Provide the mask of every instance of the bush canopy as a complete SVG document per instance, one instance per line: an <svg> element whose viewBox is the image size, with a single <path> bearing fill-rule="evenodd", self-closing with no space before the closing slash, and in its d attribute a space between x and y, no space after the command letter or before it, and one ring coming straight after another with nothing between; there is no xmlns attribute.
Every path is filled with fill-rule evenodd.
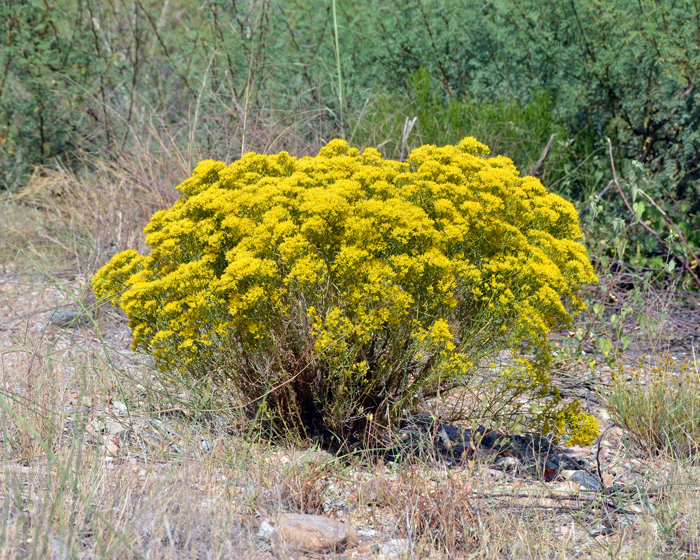
<svg viewBox="0 0 700 560"><path fill-rule="evenodd" d="M508 157L488 157L488 147L468 136L456 146L424 146L413 151L406 162L386 160L373 147L360 152L342 140L333 140L315 156L297 159L284 152L276 155L247 154L231 164L206 160L177 188L184 195L171 208L155 213L145 230L150 255L128 250L115 256L92 280L97 296L121 307L130 320L135 348L154 354L158 366L171 374L225 384L282 430L308 434L357 434L370 418L387 426L420 396L426 398L468 383L483 363L503 350L510 349L513 365L499 376L500 391L518 396L512 402L540 401L532 422L578 443L593 441L597 434L596 422L573 405L564 406L547 373L552 358L546 336L553 327L571 323L571 314L584 307L576 292L583 285L597 281L587 257L573 205L545 189L536 177L522 177Z"/></svg>

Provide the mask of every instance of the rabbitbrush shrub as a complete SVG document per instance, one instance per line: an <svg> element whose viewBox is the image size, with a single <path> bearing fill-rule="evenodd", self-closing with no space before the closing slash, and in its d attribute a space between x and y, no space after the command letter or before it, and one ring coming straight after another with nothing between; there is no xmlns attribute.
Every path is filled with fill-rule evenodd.
<svg viewBox="0 0 700 560"><path fill-rule="evenodd" d="M536 177L521 177L509 158L487 158L489 148L468 137L455 146L424 146L412 152L407 162L384 160L373 147L360 152L341 140L333 140L314 157L295 158L284 152L277 155L247 154L230 165L210 160L199 163L191 177L177 188L184 196L169 209L156 212L145 230L150 255L128 250L115 256L92 280L96 294L122 308L130 320L135 348L154 354L157 366L172 376L209 380L235 389L241 398L282 432L357 435L370 417L385 427L416 400L466 383L488 356L510 348L515 364L501 376L503 393L541 401L530 424L576 443L588 443L597 436L597 423L575 405L564 406L546 371L552 361L546 335L554 326L571 323L571 313L583 308L576 289L597 280L582 245L576 210L570 203L547 191Z"/></svg>

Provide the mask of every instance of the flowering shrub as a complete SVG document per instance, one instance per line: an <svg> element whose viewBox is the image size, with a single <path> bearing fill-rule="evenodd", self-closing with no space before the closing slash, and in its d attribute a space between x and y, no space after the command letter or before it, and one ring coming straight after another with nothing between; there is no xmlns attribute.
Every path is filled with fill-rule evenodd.
<svg viewBox="0 0 700 560"><path fill-rule="evenodd" d="M340 139L332 141L315 157L247 154L230 165L210 160L199 163L192 176L178 187L184 196L169 209L156 212L145 230L149 256L129 250L115 256L92 280L96 294L122 308L130 320L135 347L153 354L159 367L172 374L230 382L244 400L284 430L349 434L363 428L368 418L388 423L419 395L429 396L466 382L484 359L505 348L521 358L503 377L506 390L543 401L532 422L582 444L598 435L591 418L572 406L564 407L546 372L551 360L546 334L556 325L571 323L571 314L584 306L576 294L580 286L597 281L582 245L577 213L571 204L546 190L537 178L520 176L509 158L487 158L489 148L467 137L456 146L424 146L413 151L406 163L384 159L373 147L360 152Z"/></svg>

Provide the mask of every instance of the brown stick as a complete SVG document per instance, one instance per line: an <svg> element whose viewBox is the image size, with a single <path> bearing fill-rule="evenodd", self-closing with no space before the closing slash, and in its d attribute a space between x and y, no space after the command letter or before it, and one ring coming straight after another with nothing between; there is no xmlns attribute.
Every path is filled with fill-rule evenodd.
<svg viewBox="0 0 700 560"><path fill-rule="evenodd" d="M627 208L635 219L637 223L641 225L656 238L659 243L673 256L676 261L681 263L685 269L691 276L699 288L700 286L700 280L688 262L676 254L671 248L661 237L656 231L644 222L640 220L630 204L622 189L617 177L614 161L611 142L609 138L607 138L609 149L609 154L614 181L617 189Z"/></svg>
<svg viewBox="0 0 700 560"><path fill-rule="evenodd" d="M665 211L659 207L651 197L641 189L638 189L639 192L644 195L655 208L659 211L666 222L669 226L673 228L681 241L686 248L689 253L692 257L696 265L700 265L700 261L695 253L689 245L685 237L674 222L673 222Z"/></svg>
<svg viewBox="0 0 700 560"><path fill-rule="evenodd" d="M556 133L552 134L546 146L542 152L540 157L530 173L530 177L531 176L537 177L538 176L542 166L552 147L553 143Z"/></svg>
<svg viewBox="0 0 700 560"><path fill-rule="evenodd" d="M614 181L610 180L606 186L588 205L579 212L579 219L588 212L593 204L598 202L605 194L612 185L613 187Z"/></svg>

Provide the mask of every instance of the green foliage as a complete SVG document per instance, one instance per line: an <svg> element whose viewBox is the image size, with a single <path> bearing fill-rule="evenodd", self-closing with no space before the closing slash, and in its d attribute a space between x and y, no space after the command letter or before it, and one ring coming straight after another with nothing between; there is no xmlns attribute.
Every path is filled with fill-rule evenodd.
<svg viewBox="0 0 700 560"><path fill-rule="evenodd" d="M92 127L81 119L71 122L72 113L84 113L85 108L80 108L80 91L100 73L103 60L89 56L89 35L78 32L85 21L56 21L40 2L6 2L0 6L0 17L3 39L0 45L0 62L2 69L0 84L0 172L6 185L17 184L33 164L46 162L70 149L73 130L83 130L86 138L93 132ZM88 14L81 14L80 19L86 19ZM59 9L58 13L63 16L64 10Z"/></svg>
<svg viewBox="0 0 700 560"><path fill-rule="evenodd" d="M155 213L146 229L146 241L153 251L144 257L131 249L115 256L92 280L97 296L121 307L130 319L135 346L153 354L159 367L173 375L231 382L246 403L258 403L258 412L285 432L358 434L371 416L388 427L414 400L464 385L483 360L509 347L515 364L498 378L503 400L539 400L538 414L530 414L529 423L584 444L598 435L594 420L573 407L563 405L546 372L552 361L546 335L554 326L571 323L571 313L582 308L577 289L596 280L582 245L576 210L570 203L546 191L537 178L521 176L507 157L486 158L489 148L468 137L455 146L424 146L411 152L406 163L383 159L372 147L362 153L340 140L331 141L316 157L296 159L283 152L272 157L250 153L230 165L210 160L199 163L192 177L177 187L184 195L172 208Z"/></svg>
<svg viewBox="0 0 700 560"><path fill-rule="evenodd" d="M585 208L594 200L603 211L588 213L599 220L586 226L586 234L597 243L621 219L628 225L633 218L613 188L597 198L611 177L605 138L611 137L620 178L632 177L635 159L645 167L644 190L682 231L693 249L700 243L700 113L696 102L700 31L695 23L700 15L695 2L588 0L551 5L531 0L501 0L485 3L412 0L398 4L384 0L356 0L338 3L335 20L329 2L178 2L118 0L108 5L87 0L5 1L0 7L4 40L0 41L0 173L3 186L21 185L35 164L51 164L56 157L72 163L86 152L116 159L125 149L143 149L153 131L160 131L182 154L188 169L202 154L228 161L252 149L266 153L284 148L297 154L312 154L330 138L341 136L360 146L378 145L391 157L402 158L422 143L453 143L468 134L477 135L529 172L551 134L557 134L554 146L539 175L549 188ZM628 232L631 242L640 247L639 259L664 259L668 249L637 223ZM643 219L665 239L668 229L666 219L647 203ZM672 240L669 248L691 261L689 253ZM412 132L404 134L405 119L418 118ZM163 143L156 133L155 150Z"/></svg>
<svg viewBox="0 0 700 560"><path fill-rule="evenodd" d="M391 157L400 157L402 150L407 154L410 148L426 144L442 145L448 143L456 143L467 134L484 139L498 153L514 160L517 166L529 170L537 160L552 134L566 135L565 128L554 118L551 95L545 92L534 94L531 102L522 104L502 100L486 102L468 98L461 100L445 96L442 84L430 75L424 68L407 78L406 98L384 94L363 112L362 119L352 125L354 138L362 145L382 142L384 152ZM403 131L406 121L416 117L416 122L407 137L404 145ZM567 156L561 153L554 153L549 161Z"/></svg>
<svg viewBox="0 0 700 560"><path fill-rule="evenodd" d="M11 187L22 183L35 164L50 164L56 157L74 164L76 153L83 152L113 157L135 145L143 149L144 131L159 127L185 151L197 148L210 154L221 150L220 133L244 130L237 149L239 156L244 148L247 129L272 114L287 127L289 115L295 116L286 136L293 130L310 140L334 128L338 108L333 83L325 68L333 55L327 11L321 2L272 6L268 2L230 3L184 1L172 3L155 0L117 0L108 4L91 0L5 0L0 6L1 34L0 49L0 174L0 185Z"/></svg>
<svg viewBox="0 0 700 560"><path fill-rule="evenodd" d="M409 90L413 74L421 68L444 86L444 94L454 99L465 98L530 102L538 91L550 91L557 101L552 110L575 133L588 128L595 134L594 141L602 145L606 134L617 139L619 155L657 164L662 153L678 166L673 172L681 179L688 173L697 172L699 132L694 83L700 61L696 48L700 32L695 22L699 7L693 2L655 2L583 1L550 5L532 0L521 1L503 0L484 5L433 0L412 0L393 10L391 19L381 10L366 11L362 24L368 32L377 30L376 62L386 68L385 77Z"/></svg>

